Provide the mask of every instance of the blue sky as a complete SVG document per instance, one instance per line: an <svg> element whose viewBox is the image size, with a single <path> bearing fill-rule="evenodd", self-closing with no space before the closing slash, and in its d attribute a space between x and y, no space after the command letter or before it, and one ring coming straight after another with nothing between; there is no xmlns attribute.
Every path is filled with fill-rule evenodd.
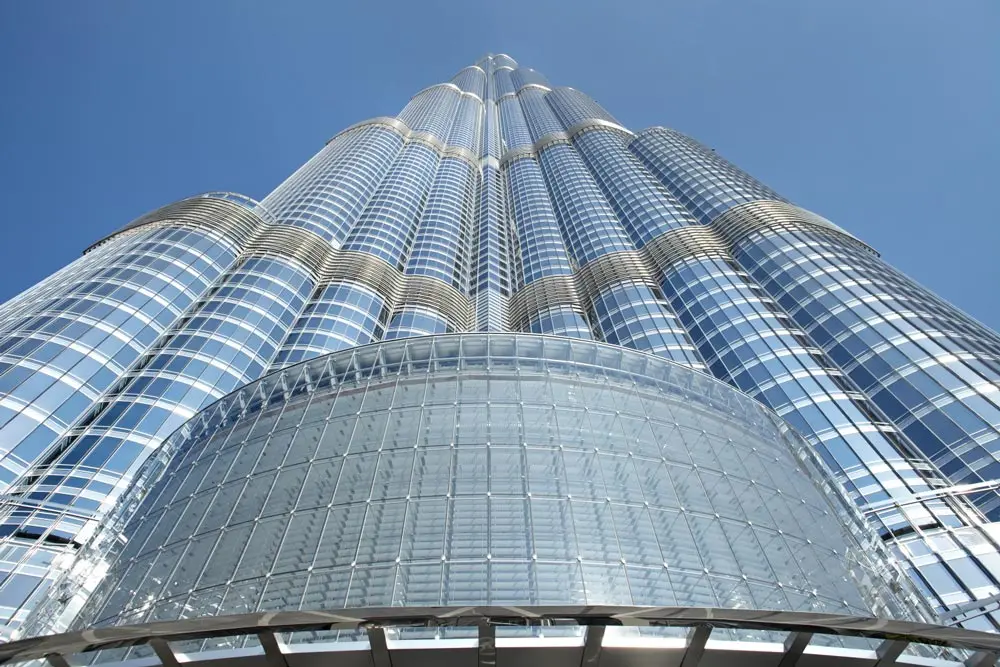
<svg viewBox="0 0 1000 667"><path fill-rule="evenodd" d="M0 2L0 298L4 300L75 258L89 243L151 209L198 191L231 189L260 199L342 127L371 116L396 114L415 91L442 80L488 51L507 53L558 83L583 89L633 129L666 124L695 136L798 203L839 223L880 250L887 260L994 328L1000 327L998 178L1000 174L1000 6L996 0L817 0L577 1L425 2L300 1L18 2Z"/></svg>

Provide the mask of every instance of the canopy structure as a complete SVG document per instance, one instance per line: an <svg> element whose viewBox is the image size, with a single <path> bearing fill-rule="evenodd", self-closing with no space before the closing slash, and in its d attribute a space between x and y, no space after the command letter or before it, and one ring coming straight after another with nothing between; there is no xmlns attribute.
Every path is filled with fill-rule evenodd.
<svg viewBox="0 0 1000 667"><path fill-rule="evenodd" d="M880 667L903 665L988 667L995 664L1000 636L950 627L880 619L797 612L671 607L569 606L491 607L368 608L260 613L91 629L23 640L0 646L0 665L44 659L53 667L86 664L177 667L180 663L228 667L504 667L509 665L559 667L717 667L736 665L751 667Z"/></svg>

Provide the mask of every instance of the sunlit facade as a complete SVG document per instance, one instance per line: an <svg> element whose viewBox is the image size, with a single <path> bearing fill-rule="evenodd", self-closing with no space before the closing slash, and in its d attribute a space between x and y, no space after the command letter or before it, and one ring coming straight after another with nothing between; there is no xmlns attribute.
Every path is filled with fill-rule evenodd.
<svg viewBox="0 0 1000 667"><path fill-rule="evenodd" d="M890 552L943 621L975 629L1000 629L1000 531L993 521L1000 516L1000 337L882 261L877 252L838 226L793 204L696 141L665 127L632 133L582 91L552 86L543 76L503 55L486 57L446 82L421 90L396 117L378 117L345 129L261 202L227 192L201 195L157 209L92 246L82 257L0 308L0 619L10 633L50 628L32 610L66 625L96 587L89 620L175 618L185 604L207 614L319 605L295 568L327 568L326 598L348 606L364 575L377 604L467 604L497 600L541 603L552 585L559 603L599 603L629 590L622 603L757 607L859 614L906 607L904 587L882 600L854 569L891 579ZM694 466L699 440L659 434L648 401L573 397L573 383L609 383L609 393L630 391L604 369L567 372L563 357L525 351L550 384L533 399L517 365L486 369L511 393L496 397L488 387L463 392L462 354L452 353L456 368L409 368L371 362L398 378L390 391L362 374L355 390L381 396L376 408L359 407L336 428L382 428L356 449L357 429L331 443L339 477L311 488L316 461L299 460L301 479L283 471L281 459L315 423L298 420L286 440L271 443L279 421L302 406L286 395L272 415L248 398L282 378L323 410L327 430L344 397L339 385L320 389L301 373L352 358L354 347L385 354L413 349L414 337L439 335L440 345L477 331L484 347L503 340L609 351L703 379L700 389L759 400L720 428L751 449L764 439L781 440L778 460L799 460L800 441L823 464L772 483L775 495L756 495L773 528L815 543L814 528L837 537L841 566L812 598L767 597L768 585L791 592L792 565L769 552L734 554L724 567L708 562L742 541L722 524L693 535L701 580L662 545L678 538L651 513L697 511L743 523L761 523L750 507L731 508L736 482L710 489L698 475L706 504L696 511L683 497L657 497L668 449ZM236 493L233 469L186 481L202 506L160 490L140 508L139 498L155 480L143 463L159 451L158 465L180 485L191 456L224 458L252 480L284 480ZM143 544L177 550L162 562L203 570L166 573L136 544L80 559L102 526L146 535ZM259 553L282 571L232 562L208 569L234 536L264 521L275 530ZM775 498L787 488L835 508L840 488L855 508L798 519ZM414 382L427 390L438 381L450 387L452 407L431 410L428 398L398 405L415 423L396 422L396 394ZM470 534L467 552L428 548L404 545L418 507L432 507L419 539ZM355 550L353 561L282 560L291 548L317 557L334 547L294 539L326 539L320 520L343 536L336 549ZM307 507L291 499L265 516L268 495L300 491L327 498ZM570 464L564 449L599 450L608 441L608 458ZM229 421L198 441L193 432L226 404ZM665 411L696 430L705 416L683 414L659 388ZM851 521L863 515L885 550L869 548ZM738 582L724 595L716 579L744 578L755 567L761 589ZM739 478L739 464L720 460L710 474ZM610 548L608 525L618 534L647 538ZM274 593L278 573L307 587ZM409 479L392 477L376 496L379 474L399 475L409 460ZM603 491L558 485L581 485L598 470ZM756 431L772 411L782 418L767 435ZM493 424L521 426L494 441ZM530 571L532 585L510 589L511 581ZM364 530L374 522L387 533L369 541ZM563 430L574 409L592 415ZM423 423L437 410L450 427ZM197 542L201 560L178 557ZM538 545L559 535L576 546ZM257 447L274 460L244 460ZM559 515L558 503L591 515ZM485 534L452 523L459 514ZM610 480L616 465L638 470ZM383 553L382 536L399 545Z"/></svg>
<svg viewBox="0 0 1000 667"><path fill-rule="evenodd" d="M468 333L390 341L324 356L267 376L218 402L167 442L148 473L160 480L127 511L132 516L97 559L113 565L79 617L83 626L119 625L274 610L396 606L604 604L776 609L862 616L911 617L903 574L886 566L887 553L845 497L825 480L809 446L776 415L720 381L656 357L589 341L521 334Z"/></svg>

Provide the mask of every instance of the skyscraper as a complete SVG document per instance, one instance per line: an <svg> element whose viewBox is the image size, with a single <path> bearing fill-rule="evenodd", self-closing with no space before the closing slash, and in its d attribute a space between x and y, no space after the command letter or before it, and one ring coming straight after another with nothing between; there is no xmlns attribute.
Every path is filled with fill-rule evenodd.
<svg viewBox="0 0 1000 667"><path fill-rule="evenodd" d="M99 584L83 618L107 622L319 604L368 605L559 601L630 603L903 613L909 603L900 585L881 597L872 581L892 581L891 552L935 611L970 628L996 630L1000 572L996 446L1000 435L1000 337L883 262L872 248L827 220L796 206L696 141L665 127L632 133L583 92L551 86L541 74L494 55L415 95L397 117L367 120L344 130L260 203L241 195L213 192L156 209L91 247L80 259L6 303L0 313L0 518L3 619L15 633L37 606L64 624ZM860 511L885 549L873 548L854 521ZM122 529L130 546L100 547L116 540ZM855 508L840 506L841 488Z"/></svg>

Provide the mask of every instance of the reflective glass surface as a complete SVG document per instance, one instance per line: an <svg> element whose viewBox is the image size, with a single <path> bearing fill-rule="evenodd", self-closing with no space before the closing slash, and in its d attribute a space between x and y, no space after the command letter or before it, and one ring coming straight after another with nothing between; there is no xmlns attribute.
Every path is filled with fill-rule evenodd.
<svg viewBox="0 0 1000 667"><path fill-rule="evenodd" d="M517 96L525 116L533 141L537 141L551 134L560 132L564 129L562 124L557 118L548 103L546 91L539 88L531 87L520 91Z"/></svg>
<svg viewBox="0 0 1000 667"><path fill-rule="evenodd" d="M608 130L597 130L579 134L575 142L576 147L637 247L641 247L650 240L670 230L696 223L688 212L672 198L627 149L626 139L616 132Z"/></svg>
<svg viewBox="0 0 1000 667"><path fill-rule="evenodd" d="M611 252L632 249L632 245L620 222L578 153L569 144L556 144L542 151L538 158L570 252L579 265L583 265L596 258Z"/></svg>
<svg viewBox="0 0 1000 667"><path fill-rule="evenodd" d="M452 83L458 86L463 91L472 93L482 100L486 94L486 74L481 66L471 66L462 70L452 79Z"/></svg>
<svg viewBox="0 0 1000 667"><path fill-rule="evenodd" d="M468 149L478 156L480 152L481 125L483 114L483 104L479 98L464 94L459 101L454 121L447 136L447 145L454 146Z"/></svg>
<svg viewBox="0 0 1000 667"><path fill-rule="evenodd" d="M593 338L592 332L583 313L572 308L563 306L548 308L540 311L531 318L528 329L532 333L546 334L587 339Z"/></svg>
<svg viewBox="0 0 1000 667"><path fill-rule="evenodd" d="M265 378L205 412L168 446L162 474L127 525L106 578L80 618L79 624L136 622L266 610L351 606L470 604L670 604L805 610L856 614L900 612L897 601L883 589L886 573L870 559L859 517L826 485L808 448L783 422L751 400L713 379L658 358L584 341L499 334L447 336L380 344L321 358Z"/></svg>
<svg viewBox="0 0 1000 667"><path fill-rule="evenodd" d="M473 167L463 160L452 158L442 160L422 214L422 219L406 264L405 273L435 277L452 285L463 292L467 290L468 280L469 232L474 213L476 192L479 175Z"/></svg>
<svg viewBox="0 0 1000 667"><path fill-rule="evenodd" d="M374 290L364 285L343 281L338 281L325 286L311 300L285 339L274 363L275 368L334 351L380 339L389 315L384 297Z"/></svg>
<svg viewBox="0 0 1000 667"><path fill-rule="evenodd" d="M450 330L446 317L432 309L420 307L409 306L402 309L393 315L383 339L388 340L399 338L445 333Z"/></svg>
<svg viewBox="0 0 1000 667"><path fill-rule="evenodd" d="M24 584L34 574L47 585L46 574L36 565L50 560L59 552L58 545L83 543L130 482L138 468L163 439L203 407L261 374L273 357L286 328L301 307L311 284L305 271L289 262L267 258L251 258L222 278L221 286L167 342L136 369L125 374L122 387L106 394L89 417L71 431L34 466L35 475L24 477L8 490L0 514L0 535L33 538L25 542L11 578ZM13 591L5 586L0 593L7 602L13 602Z"/></svg>
<svg viewBox="0 0 1000 667"><path fill-rule="evenodd" d="M887 426L885 418L831 361L809 346L803 333L749 277L726 257L687 260L672 267L665 287L673 296L674 305L714 375L735 385L775 410L810 441L838 477L840 483L864 510L890 499L904 500L931 489L921 472L920 462L904 458L898 432ZM904 509L890 503L880 512L871 513L883 538L916 523L927 527L959 524L952 509L941 500L924 504L913 503Z"/></svg>
<svg viewBox="0 0 1000 667"><path fill-rule="evenodd" d="M538 279L551 275L573 275L573 268L569 260L560 227L546 190L545 180L535 158L527 157L513 161L507 168L508 195L513 219L516 225L520 259L518 275L520 284L529 284Z"/></svg>
<svg viewBox="0 0 1000 667"><path fill-rule="evenodd" d="M975 484L1000 479L1000 337L972 320L865 250L838 235L816 232L758 234L739 245L738 252L751 271L813 339L843 368L903 432L956 484ZM973 499L991 519L1000 518L1000 498L995 491L976 494Z"/></svg>
<svg viewBox="0 0 1000 667"><path fill-rule="evenodd" d="M412 130L420 132L426 132L443 140L447 138L461 97L461 91L446 85L436 85L417 94L397 117L402 121Z"/></svg>
<svg viewBox="0 0 1000 667"><path fill-rule="evenodd" d="M654 353L699 368L704 366L686 332L657 289L649 285L632 282L620 282L602 292L594 299L592 305L595 320L606 342Z"/></svg>
<svg viewBox="0 0 1000 667"><path fill-rule="evenodd" d="M618 124L618 122L613 116L585 94L575 89L566 87L562 87L552 90L545 99L567 129L585 121L596 119Z"/></svg>
<svg viewBox="0 0 1000 667"><path fill-rule="evenodd" d="M350 131L338 136L266 198L263 203L282 223L303 228L315 233L337 247L342 245L351 227L370 199L403 145L403 138L386 127L368 126Z"/></svg>
<svg viewBox="0 0 1000 667"><path fill-rule="evenodd" d="M532 84L548 88L549 84L545 76L539 72L531 68L517 67L512 71L511 76L515 88L519 90L524 87Z"/></svg>
<svg viewBox="0 0 1000 667"><path fill-rule="evenodd" d="M352 229L344 245L345 250L365 252L381 259L398 268L402 267L440 160L439 154L432 148L420 143L408 143L402 150L376 192Z"/></svg>
<svg viewBox="0 0 1000 667"><path fill-rule="evenodd" d="M530 147L533 142L532 137L527 125L521 106L516 97L509 96L501 99L498 104L500 112L501 128L503 139L507 148L512 149Z"/></svg>
<svg viewBox="0 0 1000 667"><path fill-rule="evenodd" d="M720 214L737 205L753 201L785 201L781 196L720 156L715 151L676 131L664 128L652 128L635 137L629 147L641 160L703 224L709 224Z"/></svg>
<svg viewBox="0 0 1000 667"><path fill-rule="evenodd" d="M232 246L207 232L167 228L142 230L117 245L114 253L96 257L88 272L72 272L50 296L39 295L8 324L7 332L0 337L0 488L6 487L36 461L134 363L235 258Z"/></svg>
<svg viewBox="0 0 1000 667"><path fill-rule="evenodd" d="M506 329L506 319L507 301L510 295L510 229L507 223L507 208L503 182L504 174L488 162L482 169L482 179L472 259L473 274L469 292L475 303L475 329L482 331L501 331Z"/></svg>
<svg viewBox="0 0 1000 667"><path fill-rule="evenodd" d="M107 404L99 402L126 373L157 342L236 257L234 244L213 233L167 226L143 229L115 240L51 280L17 304L0 339L0 478L5 497L0 512L0 571L0 622L16 627L46 594L54 575L50 567L67 543L75 544L82 524L94 509L111 506L116 483L143 449L113 438L104 462L122 445L122 452L105 477L102 462L89 460L78 476L66 477L75 466L54 466L74 425L89 413ZM143 431L162 429L160 440L181 422L168 426L169 408L156 413L160 424L145 423ZM138 428L140 415L149 413L153 405L137 403L126 418ZM194 412L181 410L181 421Z"/></svg>

